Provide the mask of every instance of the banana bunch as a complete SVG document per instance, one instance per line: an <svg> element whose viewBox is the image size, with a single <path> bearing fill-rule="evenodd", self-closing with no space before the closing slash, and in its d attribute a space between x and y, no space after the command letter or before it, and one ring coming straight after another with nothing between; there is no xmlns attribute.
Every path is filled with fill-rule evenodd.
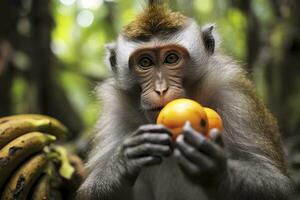
<svg viewBox="0 0 300 200"><path fill-rule="evenodd" d="M58 168L64 168L72 170L64 170L70 173L63 172L68 175L66 178L71 179L75 169L69 164L70 160L66 159L62 162L60 154L68 155L63 147L57 147L50 144L64 137L67 133L67 129L57 120L47 116L31 114L27 115L19 115L0 118L0 200L23 200L32 199L36 200L59 199L51 197L56 192L51 190L51 182L59 176L54 176L55 171L59 171ZM60 190L58 186L56 190Z"/></svg>

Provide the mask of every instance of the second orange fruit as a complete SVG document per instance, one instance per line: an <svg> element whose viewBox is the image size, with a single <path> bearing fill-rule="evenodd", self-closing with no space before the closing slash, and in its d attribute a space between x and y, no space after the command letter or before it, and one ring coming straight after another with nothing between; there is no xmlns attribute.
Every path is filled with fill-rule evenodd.
<svg viewBox="0 0 300 200"><path fill-rule="evenodd" d="M219 132L222 132L223 130L223 124L222 120L220 116L217 112L210 108L204 107L204 109L206 113L208 120L208 126L207 137L208 135L210 130L214 129L218 129Z"/></svg>

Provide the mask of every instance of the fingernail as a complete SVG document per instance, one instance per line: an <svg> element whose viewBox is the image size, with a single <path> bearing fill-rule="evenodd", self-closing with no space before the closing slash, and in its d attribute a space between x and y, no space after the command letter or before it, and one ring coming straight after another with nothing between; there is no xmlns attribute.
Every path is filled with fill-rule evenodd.
<svg viewBox="0 0 300 200"><path fill-rule="evenodd" d="M180 135L176 138L176 142L180 142L178 141L183 140L183 135L182 134Z"/></svg>
<svg viewBox="0 0 300 200"><path fill-rule="evenodd" d="M211 139L213 139L213 140L217 138L219 134L219 133L218 129L214 128L212 130L211 129L209 134Z"/></svg>
<svg viewBox="0 0 300 200"><path fill-rule="evenodd" d="M185 130L191 127L191 122L190 121L186 121L183 128Z"/></svg>

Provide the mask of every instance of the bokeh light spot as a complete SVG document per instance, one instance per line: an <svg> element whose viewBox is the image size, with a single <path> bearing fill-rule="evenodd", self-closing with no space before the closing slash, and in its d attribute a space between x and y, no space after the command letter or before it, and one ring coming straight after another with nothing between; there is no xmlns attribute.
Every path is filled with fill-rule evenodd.
<svg viewBox="0 0 300 200"><path fill-rule="evenodd" d="M80 7L87 9L97 9L102 5L103 1L104 0L79 0L78 2Z"/></svg>
<svg viewBox="0 0 300 200"><path fill-rule="evenodd" d="M88 10L84 10L80 12L77 16L76 20L79 26L83 27L87 27L91 25L93 23L94 17L93 13L90 11Z"/></svg>
<svg viewBox="0 0 300 200"><path fill-rule="evenodd" d="M74 4L76 0L60 0L61 3L68 6Z"/></svg>

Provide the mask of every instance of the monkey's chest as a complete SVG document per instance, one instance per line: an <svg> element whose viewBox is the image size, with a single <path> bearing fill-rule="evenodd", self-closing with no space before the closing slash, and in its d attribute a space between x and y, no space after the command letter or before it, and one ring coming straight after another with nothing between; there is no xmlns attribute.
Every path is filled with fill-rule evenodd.
<svg viewBox="0 0 300 200"><path fill-rule="evenodd" d="M173 157L164 160L162 164L157 166L154 166L144 169L140 175L135 185L135 199L144 200L181 200L185 199L192 200L204 200L208 199L203 191L200 186L193 184L186 179L183 173L182 173Z"/></svg>

